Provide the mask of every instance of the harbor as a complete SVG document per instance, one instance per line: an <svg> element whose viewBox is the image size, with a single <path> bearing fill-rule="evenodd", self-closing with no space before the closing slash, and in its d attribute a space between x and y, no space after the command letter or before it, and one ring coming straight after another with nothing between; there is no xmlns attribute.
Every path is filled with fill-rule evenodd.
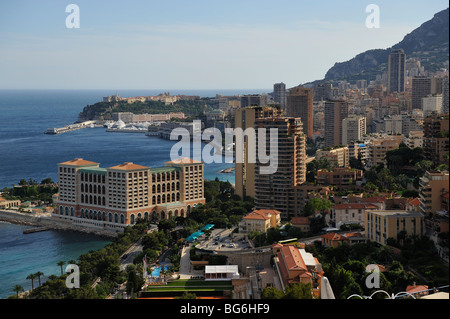
<svg viewBox="0 0 450 319"><path fill-rule="evenodd" d="M65 133L81 129L90 127L94 127L96 121L83 121L85 122L76 123L64 126L65 127L57 128L47 128L47 130L43 133L53 135Z"/></svg>

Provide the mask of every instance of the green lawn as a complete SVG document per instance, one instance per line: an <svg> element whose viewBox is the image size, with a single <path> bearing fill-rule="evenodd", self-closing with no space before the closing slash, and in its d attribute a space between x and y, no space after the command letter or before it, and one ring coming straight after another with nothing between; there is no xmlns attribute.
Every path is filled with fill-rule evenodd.
<svg viewBox="0 0 450 319"><path fill-rule="evenodd" d="M231 290L232 286L231 281L213 281L191 280L177 280L170 282L166 285L156 286L148 286L146 291L153 292L178 291L216 291Z"/></svg>

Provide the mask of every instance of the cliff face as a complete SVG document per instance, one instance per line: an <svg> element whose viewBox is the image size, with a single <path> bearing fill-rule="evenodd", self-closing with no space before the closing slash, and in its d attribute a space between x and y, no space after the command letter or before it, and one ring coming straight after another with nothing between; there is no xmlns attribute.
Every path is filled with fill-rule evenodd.
<svg viewBox="0 0 450 319"><path fill-rule="evenodd" d="M449 49L449 8L436 14L432 19L424 23L418 28L406 35L402 41L387 49L377 49L364 52L358 55L349 61L337 63L326 73L325 80L332 80L345 78L360 74L368 73L379 68L383 64L387 63L388 56L392 49L404 49L407 57L416 56L424 60L426 66L431 67L436 64L436 68L448 59Z"/></svg>

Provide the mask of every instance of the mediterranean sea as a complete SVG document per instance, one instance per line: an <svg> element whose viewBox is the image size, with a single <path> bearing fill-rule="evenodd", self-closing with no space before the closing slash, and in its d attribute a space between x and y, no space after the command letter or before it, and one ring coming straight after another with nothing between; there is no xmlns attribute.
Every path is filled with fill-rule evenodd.
<svg viewBox="0 0 450 319"><path fill-rule="evenodd" d="M166 91L172 94L199 95L203 97L213 97L217 94L227 95L264 93L269 91L259 90L101 90L0 90L0 189L17 184L22 179L33 179L39 181L48 177L57 182L57 164L75 158L81 158L100 163L100 167L106 168L126 162L130 162L151 167L160 167L170 160L170 150L176 142L155 137L148 137L141 133L120 133L106 132L106 128L88 128L56 135L43 134L47 128L64 126L75 122L80 111L87 105L101 101L103 96L118 94L123 97L146 95L157 95ZM42 271L45 277L60 274L60 267L55 264L61 260L77 259L81 254L104 247L109 241L97 236L61 231L49 231L23 235L24 226L5 223L0 223L0 298L4 298L15 293L11 289L18 283L26 290L31 289L31 281L24 279L31 273ZM234 166L223 161L219 163L205 164L205 178L234 182L234 174L224 174L219 171Z"/></svg>

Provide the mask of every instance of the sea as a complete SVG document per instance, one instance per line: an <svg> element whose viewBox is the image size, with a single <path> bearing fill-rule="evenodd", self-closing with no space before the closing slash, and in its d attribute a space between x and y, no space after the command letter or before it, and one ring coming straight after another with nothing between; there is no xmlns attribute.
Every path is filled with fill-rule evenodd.
<svg viewBox="0 0 450 319"><path fill-rule="evenodd" d="M0 189L18 184L21 179L40 181L48 177L57 182L57 164L77 157L100 163L100 167L106 168L126 162L131 162L150 167L160 167L170 160L170 151L176 142L148 136L142 133L130 133L108 132L103 127L87 128L56 135L43 134L47 128L60 127L74 123L85 106L101 101L103 97L115 94L125 97L157 95L166 91L173 95L180 94L213 97L217 94L226 95L265 93L269 90L0 90ZM60 275L60 267L56 265L58 261L76 260L81 254L104 247L110 241L105 238L93 235L63 231L47 231L28 234L22 233L26 226L0 222L0 300L14 294L13 287L18 284L28 291L31 287L31 281L25 278L30 274L40 271L44 273L43 280L50 275ZM205 179L217 179L234 183L234 173L221 173L221 170L234 166L223 159L205 165Z"/></svg>

